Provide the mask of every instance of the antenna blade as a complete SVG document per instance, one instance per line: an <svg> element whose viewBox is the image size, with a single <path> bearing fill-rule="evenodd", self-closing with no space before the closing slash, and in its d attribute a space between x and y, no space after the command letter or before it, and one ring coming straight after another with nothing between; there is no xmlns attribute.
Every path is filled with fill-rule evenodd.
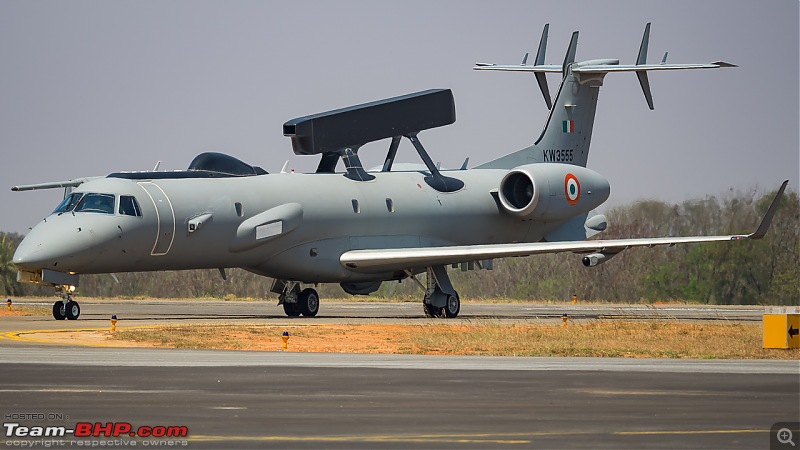
<svg viewBox="0 0 800 450"><path fill-rule="evenodd" d="M575 31L572 36L564 61L562 65L562 73L566 75L567 66L575 61L577 43L579 32Z"/></svg>
<svg viewBox="0 0 800 450"><path fill-rule="evenodd" d="M526 65L529 54L529 53L526 52L521 63L521 65Z"/></svg>
<svg viewBox="0 0 800 450"><path fill-rule="evenodd" d="M637 60L637 65L646 64L647 54L648 51L649 39L651 23L648 22L646 25L643 36L638 55Z"/></svg>
<svg viewBox="0 0 800 450"><path fill-rule="evenodd" d="M665 52L661 62L662 66L664 64L666 64L668 53L669 52Z"/></svg>

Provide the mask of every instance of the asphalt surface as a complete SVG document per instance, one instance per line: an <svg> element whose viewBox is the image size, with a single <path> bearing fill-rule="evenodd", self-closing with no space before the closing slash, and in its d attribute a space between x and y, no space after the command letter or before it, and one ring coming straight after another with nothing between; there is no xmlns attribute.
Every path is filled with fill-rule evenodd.
<svg viewBox="0 0 800 450"><path fill-rule="evenodd" d="M0 403L5 425L74 427L77 422L130 423L134 429L143 426L186 426L188 438L105 437L57 438L96 446L127 447L135 440L140 447L149 442L161 447L227 448L769 448L772 424L800 420L800 361L716 361L652 359L465 357L394 355L365 355L160 349L77 347L0 338ZM273 306L261 303L195 302L147 302L82 302L83 314L78 321L57 322L39 317L2 317L0 327L3 332L106 325L111 311L136 324L182 320L212 320L216 311L224 314L215 320L286 321ZM374 322L430 320L418 318L419 304L323 304L320 321ZM575 315L670 315L677 320L732 320L725 315L761 318L759 309L733 308L687 309L675 306L672 311L618 307L606 311L594 306L570 305ZM502 320L557 320L562 310L552 313L552 305L464 305L466 318L498 313ZM4 445L11 448L61 447L40 437L6 435Z"/></svg>

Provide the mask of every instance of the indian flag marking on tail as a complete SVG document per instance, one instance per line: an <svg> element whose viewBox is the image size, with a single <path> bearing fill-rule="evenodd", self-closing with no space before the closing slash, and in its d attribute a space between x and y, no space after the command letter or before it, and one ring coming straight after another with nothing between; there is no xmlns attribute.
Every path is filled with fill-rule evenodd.
<svg viewBox="0 0 800 450"><path fill-rule="evenodd" d="M580 198L580 184L576 176L570 173L565 176L565 194L568 205L576 205Z"/></svg>
<svg viewBox="0 0 800 450"><path fill-rule="evenodd" d="M574 121L572 120L566 120L562 121L562 131L565 133L573 133L574 131Z"/></svg>

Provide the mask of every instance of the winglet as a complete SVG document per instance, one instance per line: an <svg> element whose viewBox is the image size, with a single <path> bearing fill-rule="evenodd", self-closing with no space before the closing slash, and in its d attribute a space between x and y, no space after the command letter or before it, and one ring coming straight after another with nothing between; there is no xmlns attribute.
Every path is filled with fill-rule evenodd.
<svg viewBox="0 0 800 450"><path fill-rule="evenodd" d="M647 103L650 110L654 110L653 100L648 77L646 71L642 70L643 71L635 71ZM648 50L651 23L649 21L646 25L637 58L636 65L646 65L646 62ZM666 57L666 53L661 63L664 64Z"/></svg>
<svg viewBox="0 0 800 450"><path fill-rule="evenodd" d="M562 65L562 74L566 77L567 70L567 66L575 61L577 43L579 32L575 31L572 35L571 39L564 61Z"/></svg>
<svg viewBox="0 0 800 450"><path fill-rule="evenodd" d="M750 239L760 239L765 236L769 229L774 215L779 205L779 204L789 180L785 180L780 187L756 231L746 237Z"/></svg>
<svg viewBox="0 0 800 450"><path fill-rule="evenodd" d="M544 65L545 56L549 29L549 24L545 24L543 30L536 56L534 64L538 66ZM548 110L552 110L552 102L545 74L540 72L536 72L535 76L541 92L548 108Z"/></svg>

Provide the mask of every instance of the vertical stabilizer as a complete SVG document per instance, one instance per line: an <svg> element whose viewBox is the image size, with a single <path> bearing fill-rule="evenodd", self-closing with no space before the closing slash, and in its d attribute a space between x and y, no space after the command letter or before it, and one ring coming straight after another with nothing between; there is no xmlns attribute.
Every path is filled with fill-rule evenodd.
<svg viewBox="0 0 800 450"><path fill-rule="evenodd" d="M579 80L572 72L572 67L576 65L575 58L579 33L576 30L573 34L561 66L556 66L556 71L564 74L544 129L534 145L524 149L476 167L477 168L495 168L510 169L519 165L542 162L562 163L586 166L596 107L598 89L605 73ZM542 67L542 71L536 73L543 77L546 70L552 66L537 65L527 67ZM537 58L537 64L541 59Z"/></svg>

